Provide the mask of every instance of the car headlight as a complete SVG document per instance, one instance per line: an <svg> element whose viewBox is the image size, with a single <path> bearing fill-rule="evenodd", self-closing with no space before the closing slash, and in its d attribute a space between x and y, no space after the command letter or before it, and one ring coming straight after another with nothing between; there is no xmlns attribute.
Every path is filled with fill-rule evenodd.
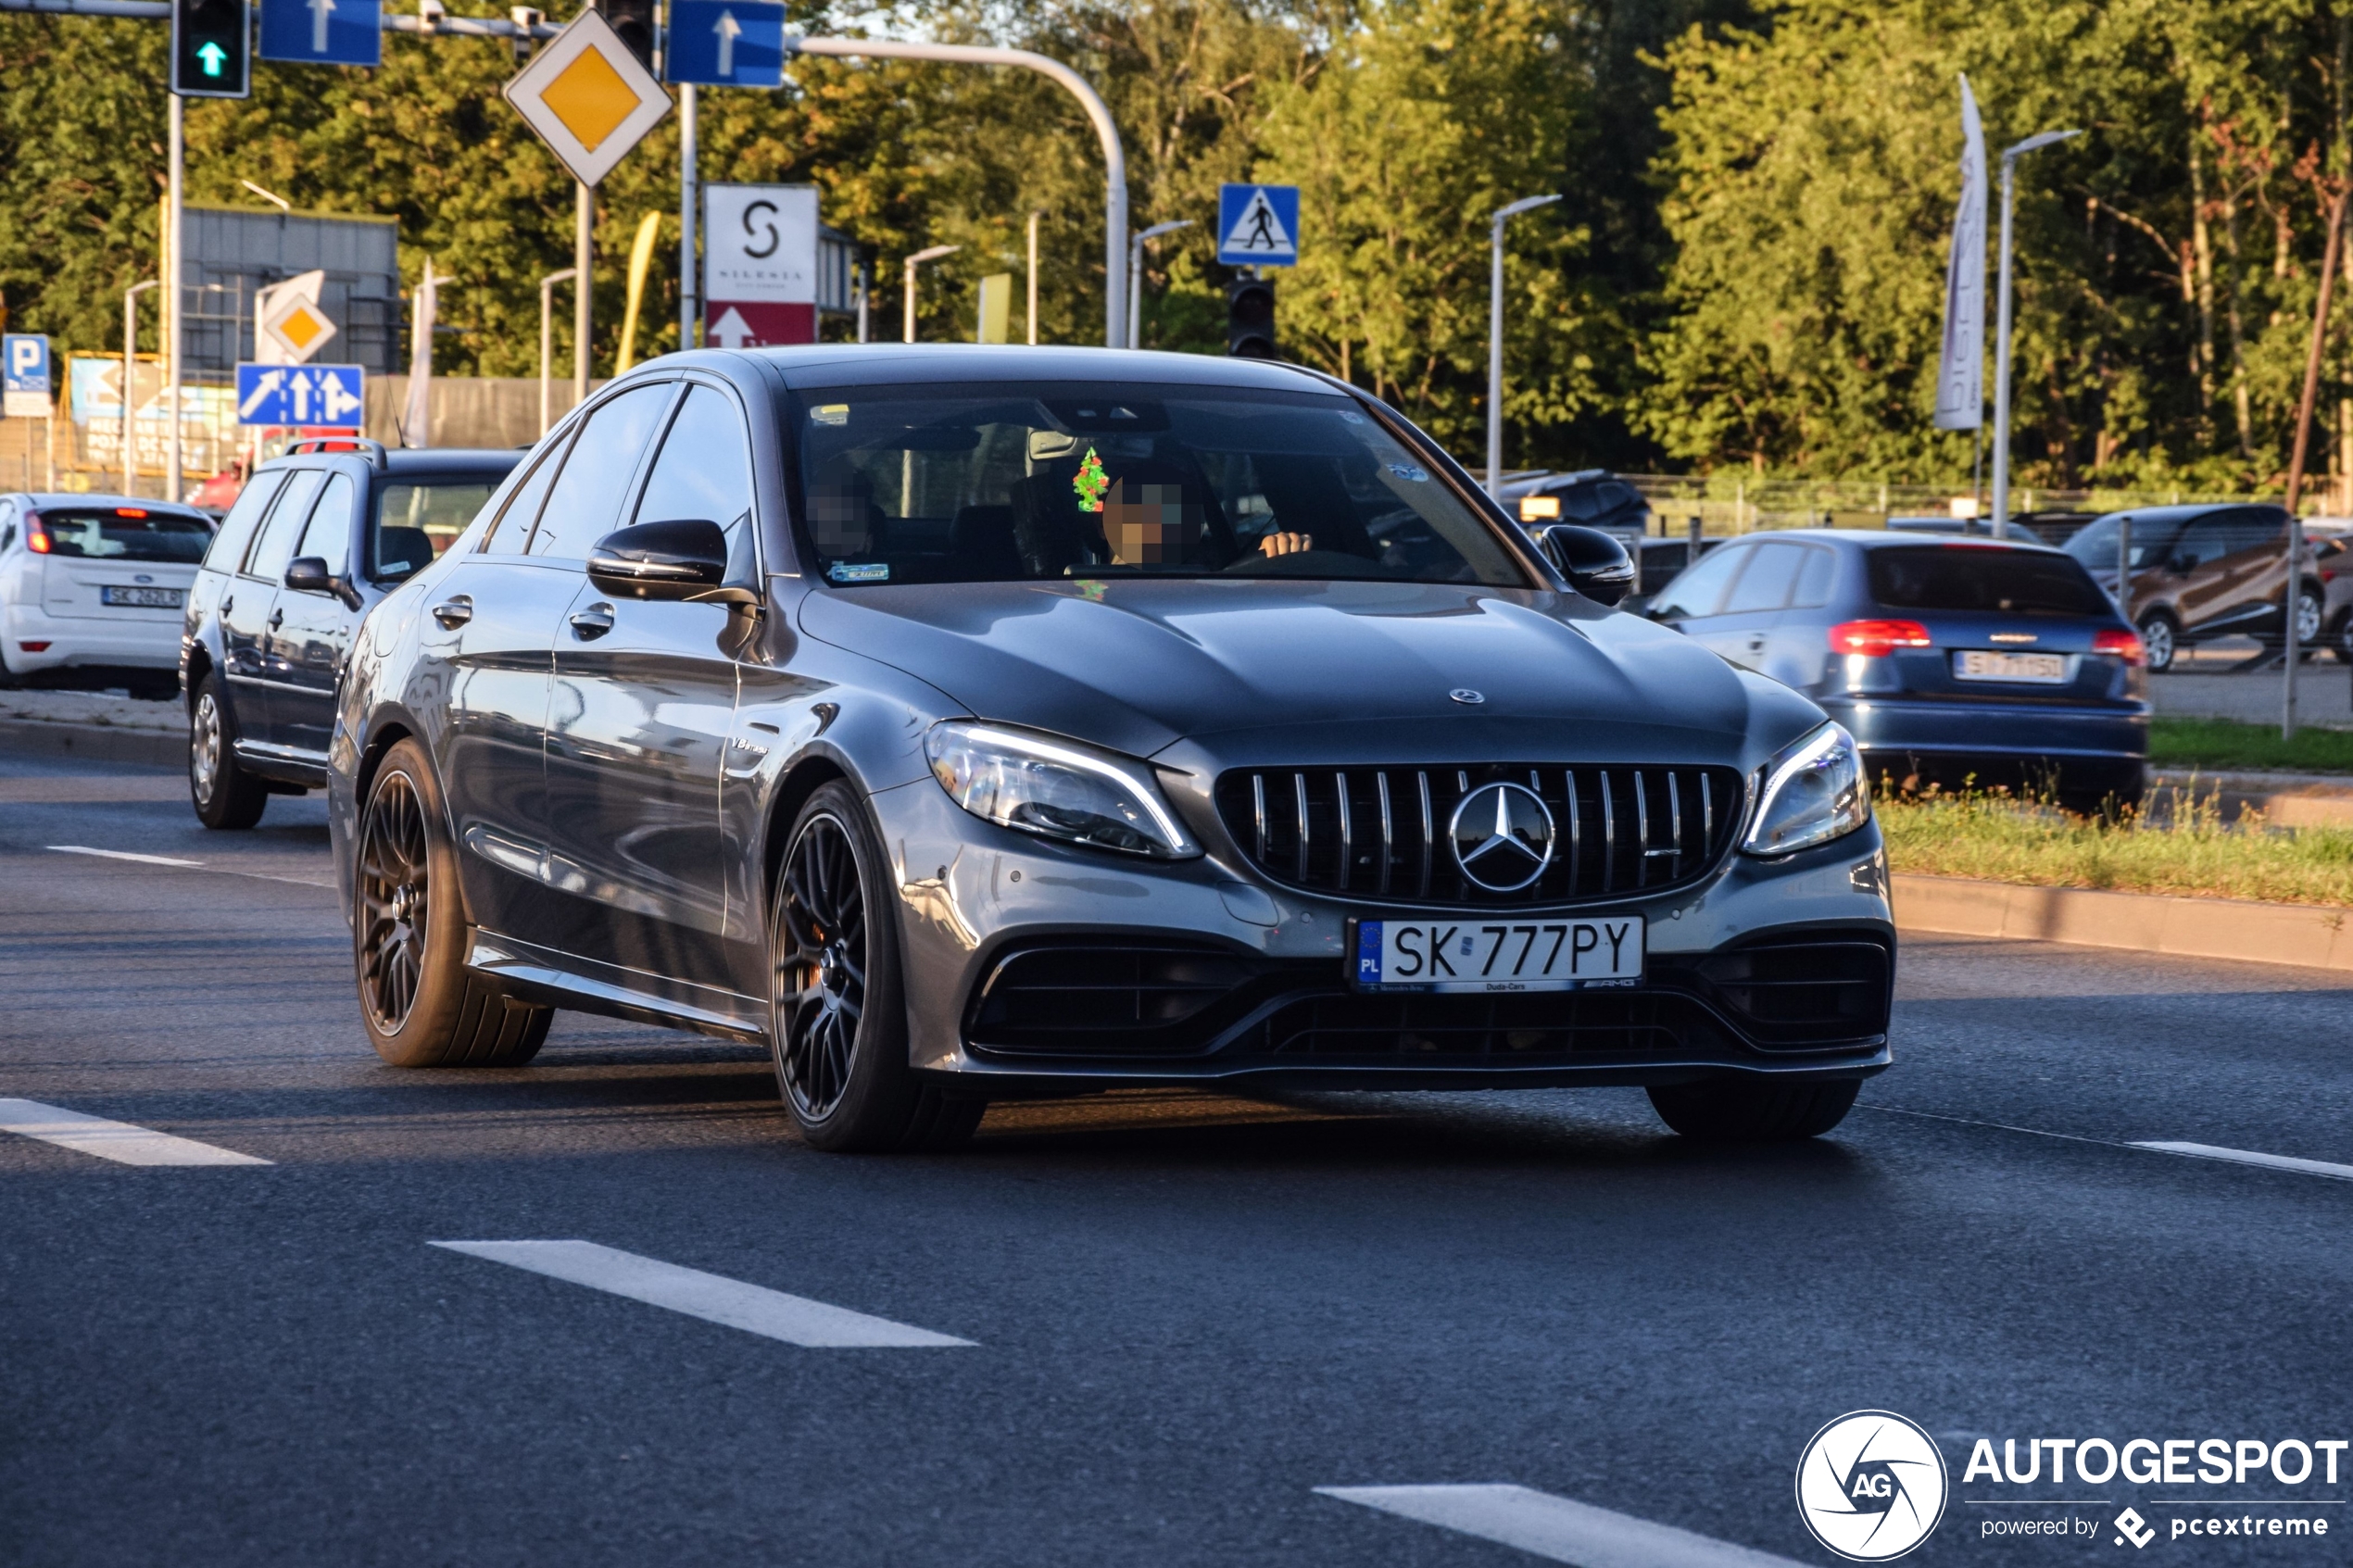
<svg viewBox="0 0 2353 1568"><path fill-rule="evenodd" d="M1783 855L1826 843L1859 828L1869 820L1870 807L1861 759L1851 734L1834 721L1810 733L1767 765L1767 778L1755 821L1741 847L1747 853L1763 856Z"/></svg>
<svg viewBox="0 0 2353 1568"><path fill-rule="evenodd" d="M1202 853L1164 802L1146 766L1131 759L1054 738L970 721L946 721L932 727L925 746L933 774L954 801L965 810L997 824L1095 848L1168 859L1191 857Z"/></svg>

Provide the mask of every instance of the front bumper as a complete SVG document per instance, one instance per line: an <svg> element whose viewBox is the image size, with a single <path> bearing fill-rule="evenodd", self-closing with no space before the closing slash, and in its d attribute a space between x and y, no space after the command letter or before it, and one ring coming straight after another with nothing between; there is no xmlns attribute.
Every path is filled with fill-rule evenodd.
<svg viewBox="0 0 2353 1568"><path fill-rule="evenodd" d="M1362 995L1347 988L1344 947L1349 918L1403 910L1373 900L1318 897L1270 884L1219 849L1193 861L1151 862L1066 848L971 818L926 779L871 797L900 890L913 1065L987 1082L988 1093L1061 1092L1102 1084L1211 1082L1271 1086L1476 1088L1571 1084L1669 1084L1730 1073L1855 1079L1884 1068L1895 940L1876 825L1808 853L1768 863L1735 854L1697 884L1667 896L1576 906L1576 913L1642 912L1649 922L1648 971L1640 988L1516 996Z"/></svg>

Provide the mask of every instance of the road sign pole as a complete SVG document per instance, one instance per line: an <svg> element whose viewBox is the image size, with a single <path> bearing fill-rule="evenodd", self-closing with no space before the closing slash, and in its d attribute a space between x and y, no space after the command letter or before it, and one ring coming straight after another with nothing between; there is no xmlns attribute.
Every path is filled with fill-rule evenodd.
<svg viewBox="0 0 2353 1568"><path fill-rule="evenodd" d="M167 261L163 280L168 432L167 474L164 499L177 503L182 495L182 259L184 159L183 99L176 94L169 95Z"/></svg>
<svg viewBox="0 0 2353 1568"><path fill-rule="evenodd" d="M1033 209L1027 218L1027 266L1026 315L1027 342L1030 346L1038 344L1038 246L1040 211Z"/></svg>
<svg viewBox="0 0 2353 1568"><path fill-rule="evenodd" d="M594 191L585 182L576 182L574 267L575 276L573 385L574 408L585 402L589 392L592 319L592 243Z"/></svg>
<svg viewBox="0 0 2353 1568"><path fill-rule="evenodd" d="M681 161L680 345L682 352L698 346L699 283L697 252L697 211L698 199L698 87L692 82L682 85L680 107Z"/></svg>
<svg viewBox="0 0 2353 1568"><path fill-rule="evenodd" d="M576 270L565 269L544 277L540 282L539 403L539 436L545 436L552 421L552 389L551 375L552 355L552 293L554 284L577 276Z"/></svg>

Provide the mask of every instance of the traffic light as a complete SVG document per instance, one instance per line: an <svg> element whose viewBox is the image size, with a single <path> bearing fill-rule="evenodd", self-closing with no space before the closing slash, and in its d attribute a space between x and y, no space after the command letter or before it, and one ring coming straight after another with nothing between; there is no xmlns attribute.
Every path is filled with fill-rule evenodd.
<svg viewBox="0 0 2353 1568"><path fill-rule="evenodd" d="M1280 358L1276 340L1275 313L1276 300L1274 281L1265 277L1247 277L1228 283L1228 357L1270 359Z"/></svg>
<svg viewBox="0 0 2353 1568"><path fill-rule="evenodd" d="M656 18L654 0L592 0L595 9L600 12L625 46L650 72L655 65Z"/></svg>
<svg viewBox="0 0 2353 1568"><path fill-rule="evenodd" d="M249 95L250 47L248 0L173 0L170 91L181 96L244 98Z"/></svg>

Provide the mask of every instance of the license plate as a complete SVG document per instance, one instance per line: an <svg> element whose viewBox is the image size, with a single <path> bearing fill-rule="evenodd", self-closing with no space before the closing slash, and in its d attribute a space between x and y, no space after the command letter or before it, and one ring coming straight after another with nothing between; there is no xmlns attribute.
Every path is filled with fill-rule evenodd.
<svg viewBox="0 0 2353 1568"><path fill-rule="evenodd" d="M2046 653L2020 653L1963 649L1953 654L1955 678L1964 681L2057 684L2069 680L2069 656Z"/></svg>
<svg viewBox="0 0 2353 1568"><path fill-rule="evenodd" d="M109 585L101 587L101 603L111 606L176 608L183 604L183 589Z"/></svg>
<svg viewBox="0 0 2353 1568"><path fill-rule="evenodd" d="M1353 922L1353 985L1357 990L1455 993L1502 993L1573 990L1586 986L1638 985L1643 973L1645 922L1639 914L1588 919L1472 917L1414 921L1369 920Z"/></svg>

